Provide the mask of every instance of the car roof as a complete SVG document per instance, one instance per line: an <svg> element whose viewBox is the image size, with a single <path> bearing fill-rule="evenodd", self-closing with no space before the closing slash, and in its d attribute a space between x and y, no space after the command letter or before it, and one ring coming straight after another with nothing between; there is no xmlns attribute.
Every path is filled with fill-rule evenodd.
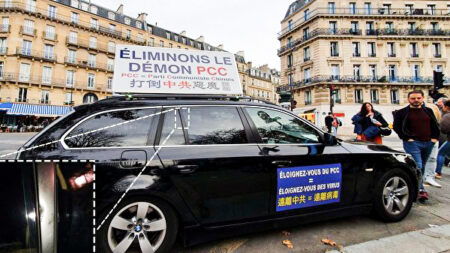
<svg viewBox="0 0 450 253"><path fill-rule="evenodd" d="M259 106L269 107L284 110L282 107L267 101L259 100L249 97L212 96L198 95L164 95L138 95L114 96L101 100L91 104L82 105L75 107L75 111L82 111L86 110L92 112L117 109L134 108L139 107L156 106L191 105L236 105Z"/></svg>

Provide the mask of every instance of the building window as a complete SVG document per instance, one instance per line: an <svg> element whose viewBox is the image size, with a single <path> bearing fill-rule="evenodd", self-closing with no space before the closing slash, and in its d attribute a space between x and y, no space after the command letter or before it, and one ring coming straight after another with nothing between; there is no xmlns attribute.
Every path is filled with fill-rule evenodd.
<svg viewBox="0 0 450 253"><path fill-rule="evenodd" d="M34 21L25 19L24 22L23 29L23 33L26 34L34 36L35 35L34 32Z"/></svg>
<svg viewBox="0 0 450 253"><path fill-rule="evenodd" d="M417 58L418 56L419 58L418 48L417 43L410 43L410 47L411 57Z"/></svg>
<svg viewBox="0 0 450 253"><path fill-rule="evenodd" d="M131 39L131 30L127 29L126 32L126 37L127 39Z"/></svg>
<svg viewBox="0 0 450 253"><path fill-rule="evenodd" d="M393 42L389 42L387 43L388 49L388 57L396 57L395 43Z"/></svg>
<svg viewBox="0 0 450 253"><path fill-rule="evenodd" d="M416 28L416 23L414 22L408 22L408 29L410 34L415 34Z"/></svg>
<svg viewBox="0 0 450 253"><path fill-rule="evenodd" d="M92 48L96 48L97 44L97 38L95 37L90 37L89 42L89 47Z"/></svg>
<svg viewBox="0 0 450 253"><path fill-rule="evenodd" d="M74 64L76 60L76 51L74 50L68 50L68 54L67 61L68 63L72 63Z"/></svg>
<svg viewBox="0 0 450 253"><path fill-rule="evenodd" d="M48 8L48 17L54 19L56 18L57 14L57 8L55 6L49 5Z"/></svg>
<svg viewBox="0 0 450 253"><path fill-rule="evenodd" d="M130 18L126 17L124 19L125 24L130 25L131 22Z"/></svg>
<svg viewBox="0 0 450 253"><path fill-rule="evenodd" d="M160 40L160 47L164 47L164 41L162 40Z"/></svg>
<svg viewBox="0 0 450 253"><path fill-rule="evenodd" d="M7 50L7 39L5 38L0 38L0 53L2 54L6 54Z"/></svg>
<svg viewBox="0 0 450 253"><path fill-rule="evenodd" d="M312 91L308 90L306 91L305 92L305 105L310 105L312 102L311 92Z"/></svg>
<svg viewBox="0 0 450 253"><path fill-rule="evenodd" d="M292 67L293 63L293 55L291 54L290 53L287 57L287 66L288 68Z"/></svg>
<svg viewBox="0 0 450 253"><path fill-rule="evenodd" d="M46 27L45 34L45 38L51 40L55 40L55 27L53 26L47 25Z"/></svg>
<svg viewBox="0 0 450 253"><path fill-rule="evenodd" d="M23 40L22 45L22 47L21 54L25 55L29 55L29 56L31 55L32 47L32 43L31 41Z"/></svg>
<svg viewBox="0 0 450 253"><path fill-rule="evenodd" d="M397 81L397 76L396 65L389 65L389 81Z"/></svg>
<svg viewBox="0 0 450 253"><path fill-rule="evenodd" d="M91 5L90 8L90 12L96 14L97 14L98 10L99 9L95 6Z"/></svg>
<svg viewBox="0 0 450 253"><path fill-rule="evenodd" d="M111 41L109 41L108 44L108 52L113 53L115 53L115 43Z"/></svg>
<svg viewBox="0 0 450 253"><path fill-rule="evenodd" d="M355 97L355 103L363 103L363 94L361 89L355 89L354 93Z"/></svg>
<svg viewBox="0 0 450 253"><path fill-rule="evenodd" d="M340 65L334 64L332 66L331 64L332 74L332 80L339 80L340 75L340 71L339 66Z"/></svg>
<svg viewBox="0 0 450 253"><path fill-rule="evenodd" d="M310 83L311 81L311 79L310 68L306 68L305 70L304 68L304 82L306 83Z"/></svg>
<svg viewBox="0 0 450 253"><path fill-rule="evenodd" d="M48 90L42 90L41 92L41 96L40 103L43 104L48 104L50 103L49 96L50 94Z"/></svg>
<svg viewBox="0 0 450 253"><path fill-rule="evenodd" d="M303 30L303 38L304 40L308 40L309 38L309 28L308 27L304 29Z"/></svg>
<svg viewBox="0 0 450 253"><path fill-rule="evenodd" d="M26 6L25 6L27 11L31 12L35 12L36 10L36 0L26 0Z"/></svg>
<svg viewBox="0 0 450 253"><path fill-rule="evenodd" d="M149 38L148 43L149 46L154 47L154 38Z"/></svg>
<svg viewBox="0 0 450 253"><path fill-rule="evenodd" d="M89 4L84 2L81 2L81 9L85 11L88 11L89 7Z"/></svg>
<svg viewBox="0 0 450 253"><path fill-rule="evenodd" d="M377 35L375 28L374 23L373 21L369 21L367 22L366 23L366 35Z"/></svg>
<svg viewBox="0 0 450 253"><path fill-rule="evenodd" d="M67 105L72 105L73 103L73 98L72 100L73 95L72 92L66 92L65 95L65 102L63 102Z"/></svg>
<svg viewBox="0 0 450 253"><path fill-rule="evenodd" d="M359 57L361 56L360 51L360 42L352 42L353 53L353 57Z"/></svg>
<svg viewBox="0 0 450 253"><path fill-rule="evenodd" d="M391 99L391 104L399 104L399 91L397 90L392 90L390 91Z"/></svg>
<svg viewBox="0 0 450 253"><path fill-rule="evenodd" d="M436 15L436 5L432 4L428 4L430 5L427 5L428 9L428 14L435 15Z"/></svg>
<svg viewBox="0 0 450 253"><path fill-rule="evenodd" d="M77 0L71 0L71 6L75 8L79 8L79 1Z"/></svg>
<svg viewBox="0 0 450 253"><path fill-rule="evenodd" d="M288 75L288 85L291 86L294 84L293 75L292 73Z"/></svg>
<svg viewBox="0 0 450 253"><path fill-rule="evenodd" d="M376 57L376 46L375 42L369 42L367 43L368 49L368 57Z"/></svg>
<svg viewBox="0 0 450 253"><path fill-rule="evenodd" d="M350 4L349 2L349 8L350 14L357 14L356 2L355 4L355 2L351 2Z"/></svg>
<svg viewBox="0 0 450 253"><path fill-rule="evenodd" d="M292 47L292 37L293 36L287 38L287 47L290 48Z"/></svg>
<svg viewBox="0 0 450 253"><path fill-rule="evenodd" d="M438 31L439 33L439 23L437 22L432 22L431 25L432 31L436 34Z"/></svg>
<svg viewBox="0 0 450 253"><path fill-rule="evenodd" d="M350 33L354 35L358 35L359 33L359 22L357 21L353 21L352 20L351 25Z"/></svg>
<svg viewBox="0 0 450 253"><path fill-rule="evenodd" d="M328 5L328 13L331 14L335 14L336 12L336 6L335 2L329 2Z"/></svg>
<svg viewBox="0 0 450 253"><path fill-rule="evenodd" d="M42 76L42 83L45 84L51 84L52 76L52 68L50 67L45 66L43 67Z"/></svg>
<svg viewBox="0 0 450 253"><path fill-rule="evenodd" d="M310 15L309 9L306 9L304 12L304 19L305 21L309 19Z"/></svg>
<svg viewBox="0 0 450 253"><path fill-rule="evenodd" d="M413 4L406 4L405 6L406 10L406 14L410 14L409 15L413 14L414 10Z"/></svg>
<svg viewBox="0 0 450 253"><path fill-rule="evenodd" d="M30 78L30 64L26 63L22 63L20 64L19 81L22 82L29 82Z"/></svg>
<svg viewBox="0 0 450 253"><path fill-rule="evenodd" d="M289 20L288 23L288 28L287 26L288 31L292 30L292 20Z"/></svg>
<svg viewBox="0 0 450 253"><path fill-rule="evenodd" d="M331 56L336 57L338 57L339 56L338 43L339 42L330 42Z"/></svg>
<svg viewBox="0 0 450 253"><path fill-rule="evenodd" d="M109 29L110 33L115 33L116 27L114 24L109 24Z"/></svg>
<svg viewBox="0 0 450 253"><path fill-rule="evenodd" d="M99 28L99 24L97 19L91 18L90 22L91 28L98 30Z"/></svg>
<svg viewBox="0 0 450 253"><path fill-rule="evenodd" d="M391 14L391 4L383 4L384 14Z"/></svg>
<svg viewBox="0 0 450 253"><path fill-rule="evenodd" d="M75 44L77 44L77 36L78 34L76 32L70 31L69 36L69 42Z"/></svg>
<svg viewBox="0 0 450 253"><path fill-rule="evenodd" d="M304 50L304 60L305 62L310 60L310 49L309 47L305 47Z"/></svg>
<svg viewBox="0 0 450 253"><path fill-rule="evenodd" d="M3 61L0 61L0 78L3 78L4 62Z"/></svg>
<svg viewBox="0 0 450 253"><path fill-rule="evenodd" d="M372 7L370 2L366 2L365 4L364 2L364 12L367 16L368 15L372 14Z"/></svg>
<svg viewBox="0 0 450 253"><path fill-rule="evenodd" d="M91 67L95 67L96 65L96 55L94 54L89 54L88 57L88 66Z"/></svg>
<svg viewBox="0 0 450 253"><path fill-rule="evenodd" d="M17 102L27 102L27 88L23 88L21 87L20 86L19 91Z"/></svg>
<svg viewBox="0 0 450 253"><path fill-rule="evenodd" d="M71 23L78 24L79 20L79 14L74 12L72 12L71 15Z"/></svg>
<svg viewBox="0 0 450 253"><path fill-rule="evenodd" d="M369 65L369 73L371 80L371 81L376 82L378 80L377 75L377 65Z"/></svg>
<svg viewBox="0 0 450 253"><path fill-rule="evenodd" d="M94 88L95 80L95 74L91 73L88 74L87 87L90 88Z"/></svg>
<svg viewBox="0 0 450 253"><path fill-rule="evenodd" d="M171 35L170 32L166 32L166 38L170 40L171 39Z"/></svg>
<svg viewBox="0 0 450 253"><path fill-rule="evenodd" d="M414 82L419 82L421 80L420 75L420 69L419 65L416 64L412 66L412 68L413 78Z"/></svg>
<svg viewBox="0 0 450 253"><path fill-rule="evenodd" d="M47 59L53 60L54 58L54 47L53 45L45 44L44 49L44 58Z"/></svg>
<svg viewBox="0 0 450 253"><path fill-rule="evenodd" d="M169 43L168 46L169 48L173 48L173 44L171 43Z"/></svg>
<svg viewBox="0 0 450 253"><path fill-rule="evenodd" d="M436 65L434 69L436 72L442 72L443 70L443 66L441 65Z"/></svg>
<svg viewBox="0 0 450 253"><path fill-rule="evenodd" d="M359 65L353 65L353 77L355 81L360 81L361 79L361 65L357 64Z"/></svg>
<svg viewBox="0 0 450 253"><path fill-rule="evenodd" d="M112 12L108 12L108 18L114 20L115 20L115 14Z"/></svg>
<svg viewBox="0 0 450 253"><path fill-rule="evenodd" d="M142 27L142 23L140 21L136 21L136 25L135 23L136 27L137 28L141 29Z"/></svg>
<svg viewBox="0 0 450 253"><path fill-rule="evenodd" d="M113 71L114 69L114 59L108 58L107 63L107 68L109 71Z"/></svg>
<svg viewBox="0 0 450 253"><path fill-rule="evenodd" d="M340 104L341 102L341 100L340 89L335 89L333 94L332 96L334 103Z"/></svg>
<svg viewBox="0 0 450 253"><path fill-rule="evenodd" d="M91 93L87 93L89 94L84 95L83 100L83 104L87 104L96 102L97 100L98 102L98 99L96 95Z"/></svg>
<svg viewBox="0 0 450 253"><path fill-rule="evenodd" d="M66 73L66 86L71 87L73 87L75 82L75 71L71 70L68 70Z"/></svg>
<svg viewBox="0 0 450 253"><path fill-rule="evenodd" d="M394 31L394 27L393 22L388 22L384 23L386 24L386 33L388 34L392 34Z"/></svg>
<svg viewBox="0 0 450 253"><path fill-rule="evenodd" d="M113 78L112 77L108 77L107 80L107 89L110 90L112 89L112 82Z"/></svg>
<svg viewBox="0 0 450 253"><path fill-rule="evenodd" d="M370 91L371 99L371 103L375 104L379 104L379 94L377 89L373 89Z"/></svg>
<svg viewBox="0 0 450 253"><path fill-rule="evenodd" d="M435 58L441 58L441 44L439 43L433 43L433 53Z"/></svg>
<svg viewBox="0 0 450 253"><path fill-rule="evenodd" d="M330 34L335 35L333 34L337 34L337 22L335 21L330 21L329 24L330 30Z"/></svg>

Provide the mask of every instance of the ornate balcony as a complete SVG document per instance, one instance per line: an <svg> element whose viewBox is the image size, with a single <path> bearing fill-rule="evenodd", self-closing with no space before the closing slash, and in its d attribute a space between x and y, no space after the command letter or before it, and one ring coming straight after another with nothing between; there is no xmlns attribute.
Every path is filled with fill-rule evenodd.
<svg viewBox="0 0 450 253"><path fill-rule="evenodd" d="M77 58L68 57L64 57L64 63L71 66L89 69L94 70L106 71L111 72L113 71L113 68L107 64L97 61L93 62L87 61L89 60L84 60Z"/></svg>
<svg viewBox="0 0 450 253"><path fill-rule="evenodd" d="M57 60L57 56L52 52L45 52L32 50L27 48L17 47L16 49L16 53L14 53L18 56L26 58L37 59L50 62L56 62Z"/></svg>

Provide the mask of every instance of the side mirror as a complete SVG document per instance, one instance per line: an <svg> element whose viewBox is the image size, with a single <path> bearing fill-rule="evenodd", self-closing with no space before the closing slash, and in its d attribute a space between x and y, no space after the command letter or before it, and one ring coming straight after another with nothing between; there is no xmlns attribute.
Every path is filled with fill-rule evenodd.
<svg viewBox="0 0 450 253"><path fill-rule="evenodd" d="M337 138L334 136L328 133L324 133L324 144L327 146L333 146L337 144Z"/></svg>

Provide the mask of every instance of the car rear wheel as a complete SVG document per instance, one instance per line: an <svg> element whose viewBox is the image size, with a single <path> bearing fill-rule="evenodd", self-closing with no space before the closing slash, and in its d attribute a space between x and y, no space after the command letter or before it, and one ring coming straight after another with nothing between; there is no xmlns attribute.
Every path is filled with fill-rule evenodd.
<svg viewBox="0 0 450 253"><path fill-rule="evenodd" d="M409 175L400 169L394 169L385 173L381 178L375 189L374 210L377 216L384 221L393 222L402 220L409 212L412 206L413 198L413 186Z"/></svg>
<svg viewBox="0 0 450 253"><path fill-rule="evenodd" d="M178 224L177 217L171 207L164 202L157 199L136 199L125 201L115 208L101 228L98 234L97 240L99 247L99 252L110 253L142 252L143 253L160 253L169 252L173 245L176 239Z"/></svg>

